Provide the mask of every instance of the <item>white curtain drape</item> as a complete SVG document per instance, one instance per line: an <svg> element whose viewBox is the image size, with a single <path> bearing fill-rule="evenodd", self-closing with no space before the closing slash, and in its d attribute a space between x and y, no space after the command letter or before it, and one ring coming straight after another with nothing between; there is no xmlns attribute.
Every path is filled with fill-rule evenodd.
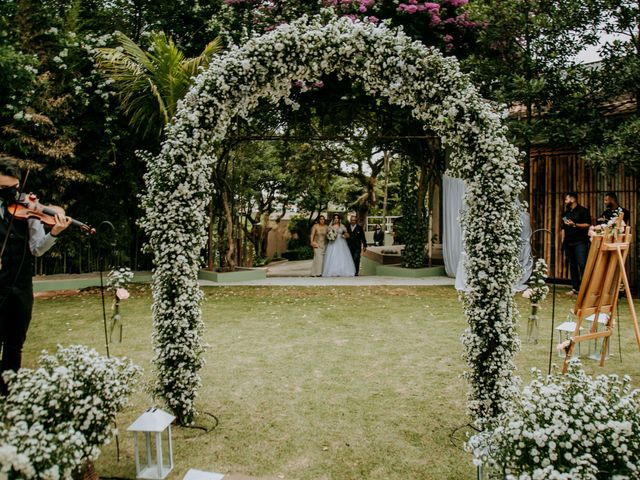
<svg viewBox="0 0 640 480"><path fill-rule="evenodd" d="M459 219L463 206L464 184L463 180L443 175L442 181L443 201L443 227L442 238L443 254L446 272L449 277L457 277L458 264L461 258L462 246L462 231Z"/></svg>
<svg viewBox="0 0 640 480"><path fill-rule="evenodd" d="M446 272L449 277L455 277L455 287L459 290L466 290L466 278L463 265L465 256L462 244L462 228L459 220L464 208L463 198L465 188L462 180L444 175L442 180L443 184L443 233L442 238L443 254ZM533 267L533 261L530 242L531 233L530 215L521 207L520 219L522 227L520 242L520 250L519 261L523 271L522 277L513 288L518 291L526 289L526 282L530 277Z"/></svg>

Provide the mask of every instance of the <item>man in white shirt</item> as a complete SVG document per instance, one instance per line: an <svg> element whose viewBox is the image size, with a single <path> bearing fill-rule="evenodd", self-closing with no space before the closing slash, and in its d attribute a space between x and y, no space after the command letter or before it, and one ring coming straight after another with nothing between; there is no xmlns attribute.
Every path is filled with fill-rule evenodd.
<svg viewBox="0 0 640 480"><path fill-rule="evenodd" d="M49 233L45 233L42 222L38 219L19 220L12 217L6 209L17 200L21 175L20 170L10 161L0 157L0 249L1 253L0 276L0 349L2 353L0 364L0 395L6 394L6 386L1 374L8 370L17 371L21 365L22 350L31 318L33 302L32 274L32 257L42 255L55 244L57 236L70 225L71 219L60 215L56 215L56 222Z"/></svg>

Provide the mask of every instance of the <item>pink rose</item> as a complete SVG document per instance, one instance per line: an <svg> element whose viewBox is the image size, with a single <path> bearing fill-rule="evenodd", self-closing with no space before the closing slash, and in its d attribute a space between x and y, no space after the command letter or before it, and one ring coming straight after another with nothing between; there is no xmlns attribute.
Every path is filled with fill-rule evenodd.
<svg viewBox="0 0 640 480"><path fill-rule="evenodd" d="M528 299L530 299L533 292L530 288L527 288L522 294L523 298Z"/></svg>
<svg viewBox="0 0 640 480"><path fill-rule="evenodd" d="M115 293L116 297L121 300L123 300L128 299L130 295L127 289L123 288L118 288Z"/></svg>

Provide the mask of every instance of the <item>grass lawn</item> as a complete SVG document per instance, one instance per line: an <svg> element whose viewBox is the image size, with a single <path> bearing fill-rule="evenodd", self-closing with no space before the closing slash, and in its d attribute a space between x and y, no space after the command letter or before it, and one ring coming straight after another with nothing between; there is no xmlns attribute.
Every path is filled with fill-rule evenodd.
<svg viewBox="0 0 640 480"><path fill-rule="evenodd" d="M198 402L200 411L216 415L221 424L208 433L201 430L177 428L173 431L176 467L171 479L181 479L189 468L277 479L475 479L470 456L461 450L469 420L465 413L466 386L461 377L464 367L459 337L466 325L454 287L207 287L204 305L206 364L202 371L203 385ZM24 366L33 366L41 349L53 350L57 344L83 343L105 352L100 293L90 292L75 296L37 299L25 351ZM136 286L122 308L125 325L123 344L111 344L112 355L130 357L145 369L145 381L152 382L150 292L148 286ZM96 466L102 477L135 478L132 441L125 428L153 402L142 385L130 408L119 417L121 457L117 463L114 444L107 446ZM588 372L629 374L640 379L640 353L636 348L625 299L620 305L623 361L618 357L618 336L613 336L613 355L600 370L592 360L584 360ZM541 341L537 346L524 343L517 360L520 374L527 380L531 366L547 370L551 306L549 298L541 310ZM555 324L565 321L573 300L558 289ZM528 302L519 299L523 316L519 331L525 335ZM562 363L554 350L553 362Z"/></svg>

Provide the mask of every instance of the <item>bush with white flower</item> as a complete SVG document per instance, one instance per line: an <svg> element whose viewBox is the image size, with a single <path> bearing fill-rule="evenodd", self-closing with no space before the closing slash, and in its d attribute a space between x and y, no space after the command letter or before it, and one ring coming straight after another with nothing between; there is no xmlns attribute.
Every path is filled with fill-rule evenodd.
<svg viewBox="0 0 640 480"><path fill-rule="evenodd" d="M114 292L114 299L112 305L112 311L110 331L110 341L113 341L113 333L117 330L119 334L118 341L122 343L123 333L122 315L120 313L120 302L129 298L129 292L125 287L134 279L134 273L127 267L111 270L107 277L107 282L108 288Z"/></svg>
<svg viewBox="0 0 640 480"><path fill-rule="evenodd" d="M127 359L107 358L99 355L95 350L78 345L65 348L59 347L55 354L42 353L37 370L25 369L4 373L10 391L0 406L0 478L17 479L70 479L74 473L87 462L95 460L99 456L101 446L109 442L112 435L115 416L126 404L141 370Z"/></svg>
<svg viewBox="0 0 640 480"><path fill-rule="evenodd" d="M588 233L589 237L598 236L603 236L608 233L613 240L620 234L624 233L626 225L623 218L624 218L622 207L618 207L612 214L610 219L604 223L589 227L589 231Z"/></svg>
<svg viewBox="0 0 640 480"><path fill-rule="evenodd" d="M124 288L133 280L134 274L129 267L123 267L117 269L111 270L107 276L107 286L115 291L119 289Z"/></svg>
<svg viewBox="0 0 640 480"><path fill-rule="evenodd" d="M497 418L493 427L472 437L466 447L473 452L476 464L488 467L495 475L489 477L510 480L636 479L640 477L640 406L638 402L639 390L632 389L630 379L627 375L621 380L617 375L591 377L585 373L578 361L571 361L567 375L557 374L546 376L535 370L533 380L514 401L511 407Z"/></svg>
<svg viewBox="0 0 640 480"><path fill-rule="evenodd" d="M519 346L513 323L517 312L511 286L521 274L518 261L520 225L517 198L523 186L518 150L508 142L501 118L492 104L482 99L467 75L461 73L457 60L411 39L402 32L368 22L333 17L327 20L305 17L229 49L210 63L181 102L158 155L142 154L148 169L145 176L146 190L142 200L146 216L140 221L149 238L148 248L154 253L153 306L155 353L154 363L158 371L156 391L183 424L193 419L202 363L201 291L197 282L201 250L206 244L212 168L217 163L216 150L238 118L248 119L261 100L276 103L287 100L297 81L312 83L322 81L331 73L350 78L368 94L402 108L441 138L450 155L450 173L465 180L464 248L467 254L468 291L465 295L465 311L469 327L463 338L469 370L466 375L470 385L469 408L481 427L501 412L515 391L513 358Z"/></svg>
<svg viewBox="0 0 640 480"><path fill-rule="evenodd" d="M548 268L545 259L539 258L536 262L528 283L528 287L522 294L523 297L527 299L533 304L539 304L544 301L549 292L549 288L546 283Z"/></svg>
<svg viewBox="0 0 640 480"><path fill-rule="evenodd" d="M530 343L537 343L539 335L538 315L538 311L540 304L546 297L550 289L546 284L548 268L545 259L539 258L536 262L532 273L528 283L528 287L521 295L531 301L531 311L527 327L527 338Z"/></svg>

